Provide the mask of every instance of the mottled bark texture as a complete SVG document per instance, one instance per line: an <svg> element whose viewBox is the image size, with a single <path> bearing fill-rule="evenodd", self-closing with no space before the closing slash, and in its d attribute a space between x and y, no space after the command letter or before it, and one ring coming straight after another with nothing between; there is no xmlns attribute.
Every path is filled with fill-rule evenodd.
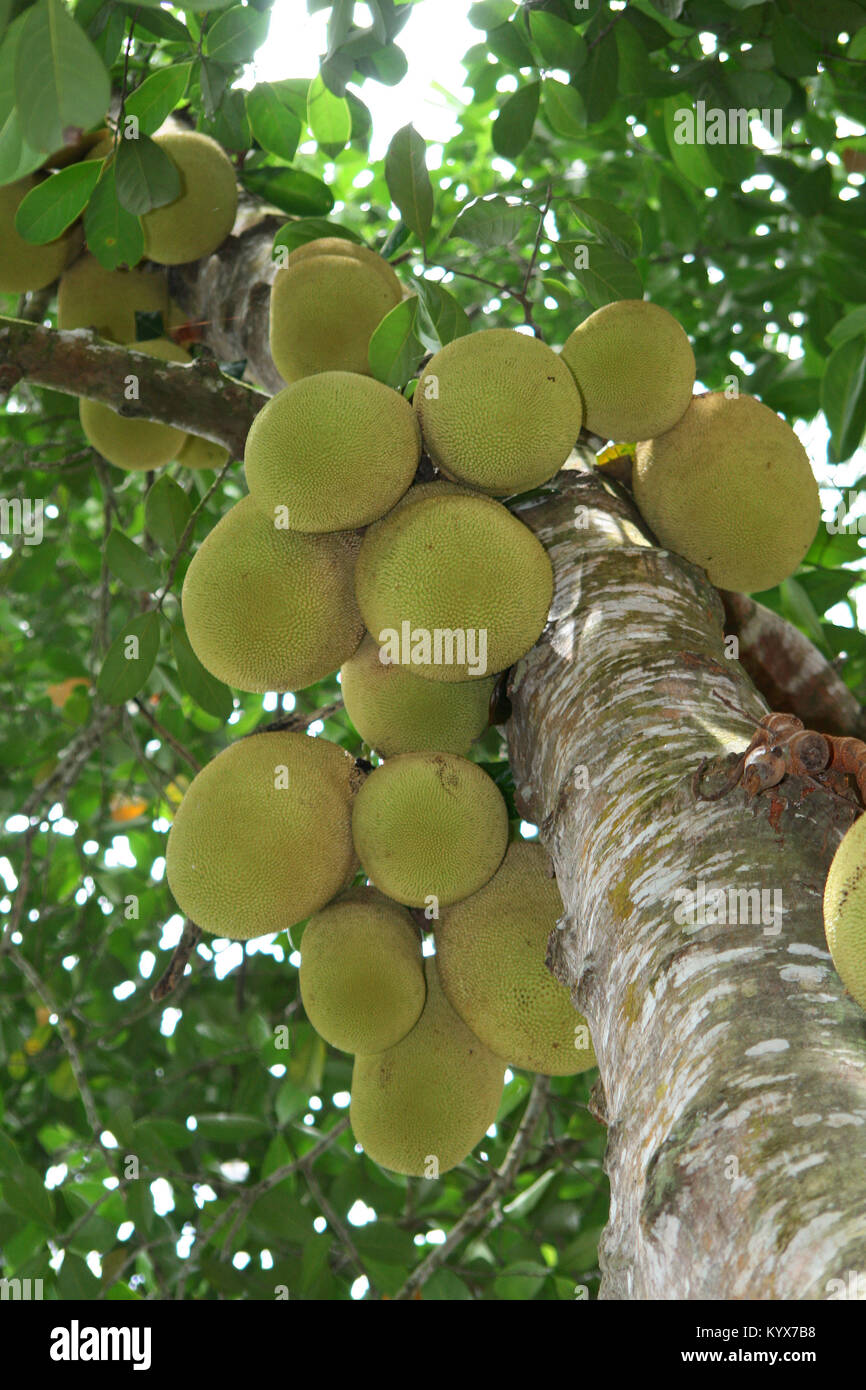
<svg viewBox="0 0 866 1390"><path fill-rule="evenodd" d="M551 850L566 911L549 951L550 963L590 1022L606 1096L611 1210L601 1249L603 1299L823 1299L835 1290L829 1282L866 1269L866 1015L846 994L826 951L821 910L823 884L833 851L857 810L849 802L792 779L749 802L740 787L716 802L696 801L691 779L702 758L724 760L745 746L766 707L739 663L725 658L722 603L699 569L647 543L626 500L586 473L565 472L560 493L518 510L549 550L557 571L554 603L545 636L513 672L510 752L521 805ZM705 925L679 917L702 881L708 898ZM713 890L724 890L724 906L712 921Z"/></svg>

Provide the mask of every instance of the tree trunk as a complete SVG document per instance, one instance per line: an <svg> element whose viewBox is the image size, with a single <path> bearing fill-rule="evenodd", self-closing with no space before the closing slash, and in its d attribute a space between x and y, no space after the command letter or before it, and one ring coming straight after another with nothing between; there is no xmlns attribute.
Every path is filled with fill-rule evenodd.
<svg viewBox="0 0 866 1390"><path fill-rule="evenodd" d="M717 758L744 749L766 708L739 662L725 657L722 602L701 571L646 542L631 506L594 476L572 470L561 475L562 491L518 510L549 550L557 573L551 618L541 641L513 671L510 752L521 811L538 824L554 860L566 913L550 944L549 962L588 1019L600 1065L609 1127L607 1160L613 1200L600 1254L603 1278L600 1296L609 1299L822 1299L866 1266L866 1016L846 995L825 947L821 907L824 879L835 848L859 808L793 777L749 801L740 786L715 802L696 800L692 779L703 757Z"/></svg>

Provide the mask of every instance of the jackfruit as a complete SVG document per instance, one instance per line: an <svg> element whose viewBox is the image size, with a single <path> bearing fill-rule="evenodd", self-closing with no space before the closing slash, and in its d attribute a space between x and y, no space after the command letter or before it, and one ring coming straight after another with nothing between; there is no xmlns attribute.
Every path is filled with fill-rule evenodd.
<svg viewBox="0 0 866 1390"><path fill-rule="evenodd" d="M182 194L171 203L154 209L142 216L146 257L158 263L172 265L195 261L214 252L231 233L236 216L238 199L234 168L222 147L210 137L199 132L187 131L159 134L153 138L180 171Z"/></svg>
<svg viewBox="0 0 866 1390"><path fill-rule="evenodd" d="M29 175L13 183L0 186L0 293L18 294L41 289L53 283L80 246L80 235L76 229L70 229L54 241L44 244L33 244L20 236L15 227L15 218L22 199L40 182L35 176Z"/></svg>
<svg viewBox="0 0 866 1390"><path fill-rule="evenodd" d="M555 879L547 874L548 856L540 843L520 841L511 844L495 876L474 895L444 909L434 926L439 973L446 997L463 1020L489 1048L517 1067L548 1075L571 1075L597 1065L584 1020L573 1007L568 989L554 978L544 965L548 938L563 910Z"/></svg>
<svg viewBox="0 0 866 1390"><path fill-rule="evenodd" d="M177 456L177 462L185 467L196 469L222 469L229 457L229 451L213 441L196 435L188 434L186 440Z"/></svg>
<svg viewBox="0 0 866 1390"><path fill-rule="evenodd" d="M402 285L386 261L368 249L339 237L318 239L296 248L274 278L270 302L270 352L278 371L288 384L322 371L343 371L369 376L368 349L370 337L382 318L402 300Z"/></svg>
<svg viewBox="0 0 866 1390"><path fill-rule="evenodd" d="M125 270L107 270L94 257L88 254L77 259L60 278L57 297L57 323L59 329L92 328L102 337L118 343L133 343L137 337L136 312L162 314L164 329L168 328L169 300L167 280L163 271L139 269Z"/></svg>
<svg viewBox="0 0 866 1390"><path fill-rule="evenodd" d="M443 906L471 895L494 875L506 852L508 837L508 812L504 798L494 782L480 766L456 755L439 752L397 754L374 769L357 796L353 813L353 836L357 854L367 875L384 894L411 907Z"/></svg>
<svg viewBox="0 0 866 1390"><path fill-rule="evenodd" d="M712 584L722 589L751 592L769 589L793 574L809 549L820 521L820 494L806 453L795 432L770 409L747 394L729 398L719 392L695 396L682 420L663 436L638 444L633 479L635 502L662 544L704 568Z"/></svg>
<svg viewBox="0 0 866 1390"><path fill-rule="evenodd" d="M364 630L353 592L353 569L360 538L354 533L315 535L279 530L249 495L235 504L220 520L200 546L187 570L182 591L182 610L189 640L199 660L213 676L240 690L259 692L301 689L336 671L360 643Z"/></svg>
<svg viewBox="0 0 866 1390"><path fill-rule="evenodd" d="M473 1034L449 1004L439 981L435 956L426 959L427 998L418 1022L402 1041L380 1053L356 1055L352 1076L350 1118L354 1136L371 1160L392 1172L435 1179L464 1160L496 1119L504 1083L504 1063Z"/></svg>
<svg viewBox="0 0 866 1390"><path fill-rule="evenodd" d="M371 635L413 673L433 681L461 682L504 670L528 651L544 628L553 592L553 572L547 552L530 530L497 501L482 494L431 495L401 504L365 533L356 567L356 591L362 616Z"/></svg>
<svg viewBox="0 0 866 1390"><path fill-rule="evenodd" d="M153 469L169 463L175 459L186 441L186 432L166 424L121 415L106 404L82 398L78 404L81 426L90 444L110 462L128 471L139 471ZM125 344L129 349L165 361L189 363L190 355L169 339L161 338Z"/></svg>
<svg viewBox="0 0 866 1390"><path fill-rule="evenodd" d="M341 689L346 710L361 737L384 758L401 753L427 750L464 754L488 725L489 703L496 677L452 683L434 682L418 677L396 663L382 663L378 643L367 633L358 649L340 669Z"/></svg>
<svg viewBox="0 0 866 1390"><path fill-rule="evenodd" d="M365 525L382 517L407 490L416 472L421 450L420 435L410 403L399 393L373 379L342 371L329 371L301 380L277 393L255 417L245 445L245 471L251 495L272 520L281 508L287 524L293 529L310 532L329 532Z"/></svg>
<svg viewBox="0 0 866 1390"><path fill-rule="evenodd" d="M625 442L649 439L671 429L682 418L691 400L695 377L695 359L688 337L676 319L661 307L643 300L619 300L597 309L570 334L560 355L571 370L584 401L586 429L602 438Z"/></svg>
<svg viewBox="0 0 866 1390"><path fill-rule="evenodd" d="M834 855L826 882L823 901L823 915L826 940L835 968L847 990L859 1005L866 1011L866 814L857 819L844 835Z"/></svg>
<svg viewBox="0 0 866 1390"><path fill-rule="evenodd" d="M201 928L224 938L244 940L286 929L319 910L352 881L357 865L351 839L351 805L361 777L353 757L340 747L302 733L278 731L252 734L230 745L195 775L175 814L166 849L166 875L179 909Z"/></svg>
<svg viewBox="0 0 866 1390"><path fill-rule="evenodd" d="M398 1043L415 1026L424 1005L426 992L420 939L409 912L369 886L351 889L312 916L306 926L301 943L300 988L304 1009L317 1032L331 1045L345 1052L379 1052Z"/></svg>
<svg viewBox="0 0 866 1390"><path fill-rule="evenodd" d="M571 374L558 355L538 339L507 329L489 329L453 340L433 356L420 377L414 395L424 443L433 461L448 477L501 497L529 490L550 479L561 468L575 444L583 421L583 405Z"/></svg>

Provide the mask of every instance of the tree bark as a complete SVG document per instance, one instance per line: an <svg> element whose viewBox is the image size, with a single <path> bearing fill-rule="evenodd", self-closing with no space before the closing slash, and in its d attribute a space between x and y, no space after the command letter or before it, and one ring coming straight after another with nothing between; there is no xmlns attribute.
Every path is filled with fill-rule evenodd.
<svg viewBox="0 0 866 1390"><path fill-rule="evenodd" d="M539 828L554 860L566 915L551 940L548 961L590 1023L605 1093L612 1202L600 1253L603 1299L821 1299L866 1263L866 1015L846 995L825 947L821 907L824 878L837 843L859 810L852 802L791 778L749 802L739 786L717 802L697 801L691 783L703 756L720 759L745 747L766 708L739 662L725 658L722 603L699 569L649 544L629 503L594 475L563 472L559 493L517 509L548 549L555 564L557 588L543 639L512 672L509 746L520 808ZM700 920L687 920L685 891L697 892L725 894Z"/></svg>

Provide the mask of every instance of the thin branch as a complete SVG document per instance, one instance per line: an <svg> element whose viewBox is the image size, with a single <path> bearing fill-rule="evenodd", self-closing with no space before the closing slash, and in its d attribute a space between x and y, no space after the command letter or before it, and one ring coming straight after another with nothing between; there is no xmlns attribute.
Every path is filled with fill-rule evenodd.
<svg viewBox="0 0 866 1390"><path fill-rule="evenodd" d="M171 588L178 563L186 549L192 534L198 516L221 483L232 462L231 454L216 477L191 513L170 562L166 581L156 600L155 609L161 611L165 599Z"/></svg>
<svg viewBox="0 0 866 1390"><path fill-rule="evenodd" d="M23 380L104 403L123 416L160 422L205 437L226 447L234 458L242 458L247 434L254 418L269 398L265 394L222 373L213 358L199 358L190 365L167 362L130 349L101 342L87 329L63 331L0 316L0 400ZM126 400L125 391L129 375L139 381L139 399Z"/></svg>
<svg viewBox="0 0 866 1390"><path fill-rule="evenodd" d="M152 1001L158 1002L173 992L182 977L192 954L202 937L202 931L191 919L186 919L181 939L174 951L169 965L164 973L154 986L150 995Z"/></svg>
<svg viewBox="0 0 866 1390"><path fill-rule="evenodd" d="M136 697L133 702L139 711L163 740L197 772L201 770L201 765L193 756L153 715L140 698Z"/></svg>
<svg viewBox="0 0 866 1390"><path fill-rule="evenodd" d="M443 1244L435 1248L410 1275L402 1287L394 1297L394 1301L410 1299L444 1263L453 1250L470 1234L479 1227L504 1192L511 1186L533 1137L536 1126L544 1111L550 1086L549 1078L540 1075L535 1078L523 1116L504 1161L479 1197L452 1228Z"/></svg>
<svg viewBox="0 0 866 1390"><path fill-rule="evenodd" d="M345 1224L331 1205L314 1176L309 1165L305 1162L301 1165L310 1191L318 1207L342 1245L359 1275L367 1280L372 1292L373 1286L355 1245Z"/></svg>

